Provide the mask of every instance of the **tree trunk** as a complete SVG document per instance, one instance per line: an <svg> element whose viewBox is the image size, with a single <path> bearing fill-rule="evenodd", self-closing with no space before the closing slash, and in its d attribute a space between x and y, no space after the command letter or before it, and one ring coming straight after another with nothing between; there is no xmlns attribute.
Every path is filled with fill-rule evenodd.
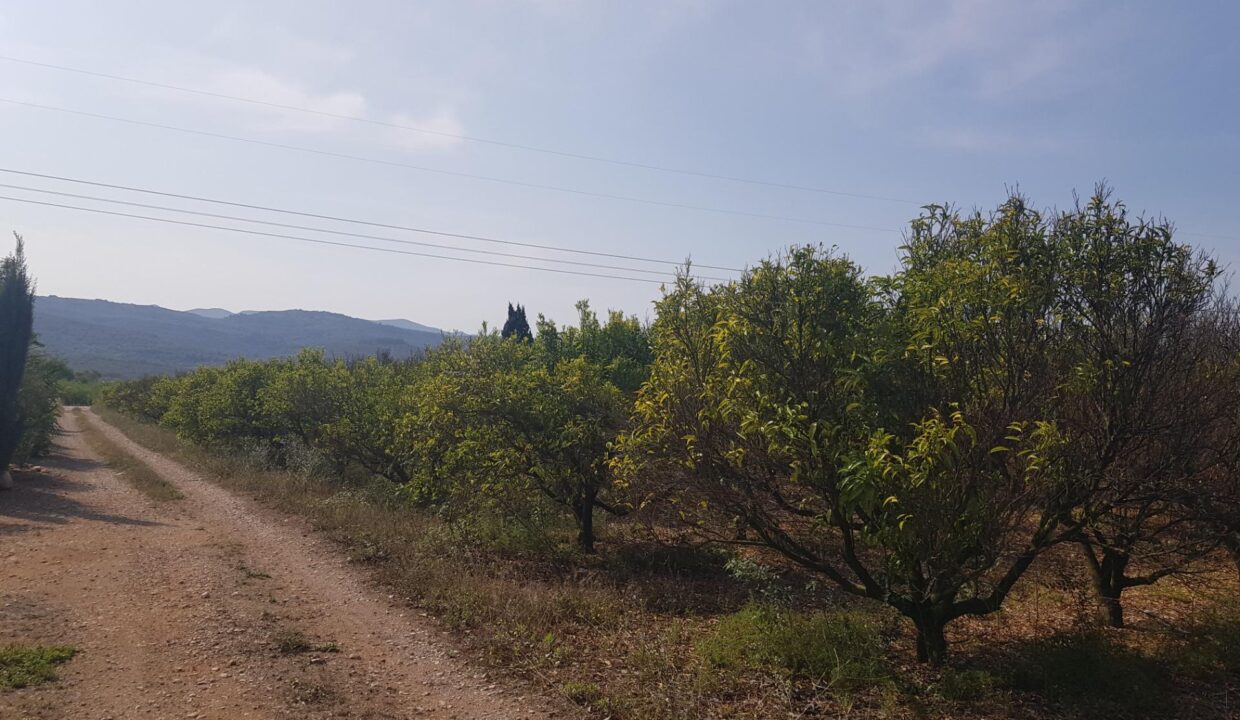
<svg viewBox="0 0 1240 720"><path fill-rule="evenodd" d="M595 495L591 493L583 493L575 503L573 512L578 528L578 536L577 540L579 549L583 552L591 554L595 552L594 541L593 515Z"/></svg>
<svg viewBox="0 0 1240 720"><path fill-rule="evenodd" d="M937 667L942 665L948 657L948 647L945 635L945 623L930 613L925 613L922 617L913 619L917 630L917 655L919 662L926 662Z"/></svg>
<svg viewBox="0 0 1240 720"><path fill-rule="evenodd" d="M1118 589L1112 586L1105 589L1098 588L1099 598L1099 604L1097 620L1098 624L1105 627L1123 628L1125 624L1123 607L1121 598L1122 588Z"/></svg>
<svg viewBox="0 0 1240 720"><path fill-rule="evenodd" d="M1094 557L1091 548L1083 546L1084 551L1088 554L1091 577L1098 603L1097 621L1100 626L1118 628L1124 627L1124 614L1122 602L1122 593L1126 586L1125 571L1130 559L1127 555L1103 548L1100 559Z"/></svg>
<svg viewBox="0 0 1240 720"><path fill-rule="evenodd" d="M10 473L7 469L0 473L0 490L13 489L13 481Z"/></svg>

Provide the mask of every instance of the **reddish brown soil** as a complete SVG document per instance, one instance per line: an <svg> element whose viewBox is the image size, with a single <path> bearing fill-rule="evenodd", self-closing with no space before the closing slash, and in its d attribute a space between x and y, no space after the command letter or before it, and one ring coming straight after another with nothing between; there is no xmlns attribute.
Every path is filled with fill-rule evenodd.
<svg viewBox="0 0 1240 720"><path fill-rule="evenodd" d="M424 617L370 586L363 575L300 521L272 513L200 479L182 465L138 446L88 412L63 415L64 432L43 471L16 474L17 489L0 494L0 643L68 644L80 653L60 670L60 681L24 690L0 691L0 718L219 718L554 718L551 706L472 667ZM90 422L179 488L185 499L155 503L133 489L90 450L78 430L81 422ZM336 643L340 650L281 654L273 638L286 631L300 632L314 644Z"/></svg>

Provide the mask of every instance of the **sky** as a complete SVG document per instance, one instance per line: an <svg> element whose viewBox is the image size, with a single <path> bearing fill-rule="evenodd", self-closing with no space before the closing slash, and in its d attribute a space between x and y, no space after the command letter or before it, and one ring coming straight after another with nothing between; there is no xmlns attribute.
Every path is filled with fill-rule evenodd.
<svg viewBox="0 0 1240 720"><path fill-rule="evenodd" d="M219 205L0 172L1 196L413 252L593 273L599 277L488 265L164 223L0 199L0 226L23 234L40 293L189 308L326 310L374 319L401 317L452 330L502 323L508 301L568 323L577 300L650 318L662 283L688 258L705 277L734 277L738 269L797 243L832 245L874 274L895 268L905 227L927 202L991 209L1016 187L1041 208L1065 207L1105 179L1131 210L1174 220L1182 240L1211 251L1232 269L1240 265L1240 53L1240 5L1230 2L998 2L986 0L832 2L477 0L434 2L73 2L17 0L0 8L0 168L364 221L642 259L561 252ZM376 236L362 238L37 193L32 188ZM494 251L609 266L601 268L497 256ZM313 110L315 115L203 94L212 93ZM31 64L42 63L145 81L129 82Z"/></svg>

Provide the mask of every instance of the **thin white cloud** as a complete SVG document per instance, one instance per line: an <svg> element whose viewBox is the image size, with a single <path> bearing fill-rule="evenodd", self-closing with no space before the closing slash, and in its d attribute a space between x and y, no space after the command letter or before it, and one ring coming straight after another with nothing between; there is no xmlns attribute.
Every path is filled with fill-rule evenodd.
<svg viewBox="0 0 1240 720"><path fill-rule="evenodd" d="M397 114L385 119L386 122L418 130L394 128L397 144L404 149L415 152L444 150L462 143L461 135L465 135L465 129L452 108L445 106L441 106L429 115L421 116L405 113Z"/></svg>
<svg viewBox="0 0 1240 720"><path fill-rule="evenodd" d="M199 87L212 92L258 100L284 106L302 108L331 115L318 115L291 110L250 106L268 129L310 133L334 132L352 121L332 116L365 117L367 113L367 101L361 94L354 92L333 92L317 93L258 69L250 68L234 68L213 73Z"/></svg>
<svg viewBox="0 0 1240 720"><path fill-rule="evenodd" d="M901 85L935 78L938 84L948 81L963 89L985 95L1001 95L1062 74L1076 60L1083 44L1078 37L1089 30L1076 20L1074 6L1062 0L1028 3L1013 3L1000 0L949 0L939 3L904 0L875 0L849 5L827 21L817 23L807 33L806 49L829 90L845 96L863 96L896 89Z"/></svg>
<svg viewBox="0 0 1240 720"><path fill-rule="evenodd" d="M917 139L928 146L952 151L990 155L1001 154L1039 155L1062 150L1073 142L1072 138L1057 137L1052 139L1044 134L1002 129L979 127L952 127L948 128L930 128L921 132Z"/></svg>

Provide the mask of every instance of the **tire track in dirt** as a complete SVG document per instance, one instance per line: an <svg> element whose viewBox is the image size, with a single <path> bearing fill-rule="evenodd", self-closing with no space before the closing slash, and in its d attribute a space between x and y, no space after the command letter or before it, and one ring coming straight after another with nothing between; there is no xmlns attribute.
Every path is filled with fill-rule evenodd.
<svg viewBox="0 0 1240 720"><path fill-rule="evenodd" d="M0 496L0 641L75 644L81 653L61 670L61 682L19 691L0 692L1 718L336 718L551 718L560 712L545 701L501 685L457 655L451 642L414 611L369 586L365 576L299 520L279 515L205 481L179 463L141 447L88 411L62 415L64 431L44 473L20 473L17 490ZM79 424L89 423L179 488L185 499L156 504L133 490L85 445ZM281 654L272 639L287 631L301 633L314 645L337 644L338 653L321 647L297 654Z"/></svg>

